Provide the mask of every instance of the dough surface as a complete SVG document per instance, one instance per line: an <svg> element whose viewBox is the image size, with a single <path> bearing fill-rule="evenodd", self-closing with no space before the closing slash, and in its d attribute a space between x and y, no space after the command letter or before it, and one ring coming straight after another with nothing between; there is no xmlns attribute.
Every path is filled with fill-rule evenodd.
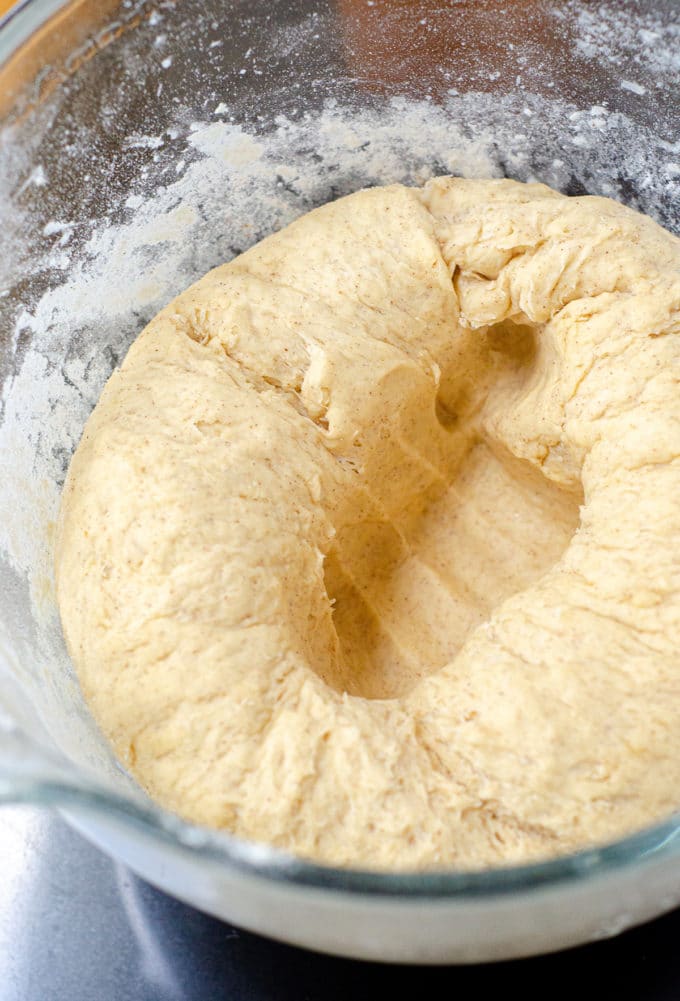
<svg viewBox="0 0 680 1001"><path fill-rule="evenodd" d="M121 759L155 800L187 818L322 861L376 868L483 867L548 857L619 836L667 816L680 807L680 396L680 241L648 219L605 198L567 198L541 185L439 178L419 190L396 186L362 191L316 210L200 280L166 307L143 331L103 391L69 469L57 531L57 586L65 637L91 709Z"/></svg>

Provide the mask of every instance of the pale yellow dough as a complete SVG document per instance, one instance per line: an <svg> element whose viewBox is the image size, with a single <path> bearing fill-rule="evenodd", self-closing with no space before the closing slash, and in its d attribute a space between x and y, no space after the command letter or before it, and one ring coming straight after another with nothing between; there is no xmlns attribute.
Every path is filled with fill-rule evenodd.
<svg viewBox="0 0 680 1001"><path fill-rule="evenodd" d="M680 241L640 215L604 198L566 198L541 185L440 178L420 190L396 186L363 191L316 210L190 287L148 324L106 386L75 454L64 491L57 546L58 595L66 639L92 711L122 760L157 801L187 818L326 862L383 868L488 866L555 855L637 829L680 808L680 393Z"/></svg>

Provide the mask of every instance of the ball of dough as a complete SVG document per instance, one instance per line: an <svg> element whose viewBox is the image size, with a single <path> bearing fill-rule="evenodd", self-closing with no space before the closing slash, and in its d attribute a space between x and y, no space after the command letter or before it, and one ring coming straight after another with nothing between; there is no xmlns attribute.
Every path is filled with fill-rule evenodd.
<svg viewBox="0 0 680 1001"><path fill-rule="evenodd" d="M605 198L562 196L543 185L439 178L419 190L396 185L359 192L310 213L192 285L147 325L107 384L73 458L63 495L57 542L58 596L65 636L91 710L123 762L157 802L189 819L328 863L380 868L479 867L550 857L625 834L669 814L680 806L680 541L680 242L649 219Z"/></svg>

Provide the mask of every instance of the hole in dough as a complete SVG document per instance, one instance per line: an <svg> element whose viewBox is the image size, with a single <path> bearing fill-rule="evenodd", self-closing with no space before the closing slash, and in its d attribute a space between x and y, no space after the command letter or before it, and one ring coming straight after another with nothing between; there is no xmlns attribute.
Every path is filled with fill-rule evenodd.
<svg viewBox="0 0 680 1001"><path fill-rule="evenodd" d="M483 407L458 383L457 393L446 390L448 373L443 373L433 424L449 438L455 461L440 483L415 498L404 496L403 510L391 519L356 522L341 530L324 563L325 582L340 650L331 675L323 673L332 688L368 698L395 698L409 691L420 679L441 669L455 657L470 632L483 623L503 600L533 584L558 562L578 527L582 490L566 488L547 478L537 466L513 455L501 438L484 432ZM528 325L507 322L479 332L476 382L480 385L479 371L488 373L489 385L484 402L493 407L499 398L509 405L532 379L539 361L536 332Z"/></svg>

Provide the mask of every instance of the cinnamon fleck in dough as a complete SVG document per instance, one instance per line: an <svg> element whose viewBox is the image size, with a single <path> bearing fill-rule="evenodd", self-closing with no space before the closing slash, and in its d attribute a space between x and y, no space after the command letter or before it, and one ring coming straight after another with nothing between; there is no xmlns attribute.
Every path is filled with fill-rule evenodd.
<svg viewBox="0 0 680 1001"><path fill-rule="evenodd" d="M541 185L439 178L420 190L396 186L362 191L316 210L200 280L166 307L143 331L103 391L73 459L63 497L57 551L58 594L66 639L92 711L123 761L158 802L187 818L329 863L385 868L482 867L548 857L625 834L680 807L680 392L680 241L643 216L601 197L566 198Z"/></svg>

